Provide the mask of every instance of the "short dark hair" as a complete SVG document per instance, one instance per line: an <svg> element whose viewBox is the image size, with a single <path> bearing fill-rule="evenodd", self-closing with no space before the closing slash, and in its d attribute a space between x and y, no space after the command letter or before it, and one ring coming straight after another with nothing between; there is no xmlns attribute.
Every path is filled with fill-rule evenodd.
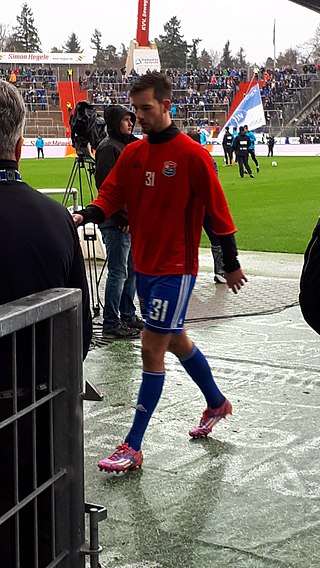
<svg viewBox="0 0 320 568"><path fill-rule="evenodd" d="M137 94L148 89L153 89L154 93L154 98L159 101L157 102L161 102L165 99L171 99L172 87L170 78L162 73L155 71L151 72L141 76L133 83L129 93L130 96Z"/></svg>

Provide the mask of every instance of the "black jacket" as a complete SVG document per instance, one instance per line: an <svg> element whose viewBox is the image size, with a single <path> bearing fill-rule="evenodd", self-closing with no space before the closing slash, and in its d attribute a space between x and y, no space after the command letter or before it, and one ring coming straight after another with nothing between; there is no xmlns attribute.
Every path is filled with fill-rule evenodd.
<svg viewBox="0 0 320 568"><path fill-rule="evenodd" d="M223 146L227 147L231 147L232 146L233 138L232 134L230 132L226 132L224 135L222 142Z"/></svg>
<svg viewBox="0 0 320 568"><path fill-rule="evenodd" d="M248 136L245 132L240 132L235 138L233 143L233 147L235 151L237 156L245 156L248 154L248 150L250 145L250 140Z"/></svg>
<svg viewBox="0 0 320 568"><path fill-rule="evenodd" d="M92 329L88 289L83 258L77 232L70 213L59 203L35 190L25 183L14 179L13 181L0 181L0 262L2 273L0 292L0 304L8 303L28 295L57 287L82 289L83 325L83 352L85 357L90 344ZM10 379L5 371L10 365L7 346L9 340L3 337L0 341L0 391L10 387L5 383ZM0 160L0 170L14 171L18 169L16 162Z"/></svg>
<svg viewBox="0 0 320 568"><path fill-rule="evenodd" d="M122 151L126 145L138 139L134 135L125 136L120 131L120 124L121 120L125 114L129 114L134 126L136 119L135 114L129 111L127 108L120 105L111 105L105 109L104 114L108 135L98 146L95 157L96 162L95 175L96 185L98 189L116 163ZM126 209L121 209L106 220L101 226L118 228L128 224L128 219Z"/></svg>
<svg viewBox="0 0 320 568"><path fill-rule="evenodd" d="M267 143L269 148L273 148L275 144L275 142L274 137L269 137Z"/></svg>

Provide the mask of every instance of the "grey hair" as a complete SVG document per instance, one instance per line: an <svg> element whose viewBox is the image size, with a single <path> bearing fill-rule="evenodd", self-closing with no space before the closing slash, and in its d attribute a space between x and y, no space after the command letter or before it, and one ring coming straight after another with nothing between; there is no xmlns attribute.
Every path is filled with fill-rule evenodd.
<svg viewBox="0 0 320 568"><path fill-rule="evenodd" d="M12 158L18 141L22 136L25 122L26 111L24 102L16 87L5 81L0 80L0 157L5 159Z"/></svg>

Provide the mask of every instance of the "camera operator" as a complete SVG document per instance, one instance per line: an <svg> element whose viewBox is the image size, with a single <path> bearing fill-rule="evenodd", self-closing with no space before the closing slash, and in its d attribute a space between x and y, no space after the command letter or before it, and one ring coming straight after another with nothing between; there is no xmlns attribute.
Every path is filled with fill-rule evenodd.
<svg viewBox="0 0 320 568"><path fill-rule="evenodd" d="M106 282L103 318L103 337L110 339L133 339L139 336L139 332L143 327L143 321L136 316L136 309L134 303L136 288L135 275L131 250L131 241L126 210L122 209L110 217L99 227L101 231L106 248L108 273ZM110 105L104 110L104 115L108 136L101 141L96 151L96 160L95 177L97 189L99 187L115 164L125 146L138 139L131 133L136 120L135 115L126 108L120 105Z"/></svg>

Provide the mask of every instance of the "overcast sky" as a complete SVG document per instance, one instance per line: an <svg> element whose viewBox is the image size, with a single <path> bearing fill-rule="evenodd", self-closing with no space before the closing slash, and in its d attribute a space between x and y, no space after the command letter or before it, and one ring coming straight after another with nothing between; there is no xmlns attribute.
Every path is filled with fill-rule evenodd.
<svg viewBox="0 0 320 568"><path fill-rule="evenodd" d="M227 40L230 40L231 51L234 55L242 46L250 63L264 63L268 56L273 57L273 24L276 19L276 53L291 47L295 47L312 37L320 21L319 14L299 6L288 0L250 0L244 3L237 0L223 0L218 2L214 0L150 0L150 31L149 36L151 40L163 33L163 25L175 15L181 23L181 33L188 42L195 38L201 38L200 49L213 49L221 52ZM35 25L38 29L43 51L49 51L54 46L60 48L66 41L72 32L76 34L84 51L90 53L90 39L96 27L101 33L103 46L111 44L118 48L123 42L127 47L136 34L138 0L102 0L71 2L64 0L29 0L28 5L33 11ZM0 23L17 25L16 16L21 14L22 1L10 0L1 12Z"/></svg>

